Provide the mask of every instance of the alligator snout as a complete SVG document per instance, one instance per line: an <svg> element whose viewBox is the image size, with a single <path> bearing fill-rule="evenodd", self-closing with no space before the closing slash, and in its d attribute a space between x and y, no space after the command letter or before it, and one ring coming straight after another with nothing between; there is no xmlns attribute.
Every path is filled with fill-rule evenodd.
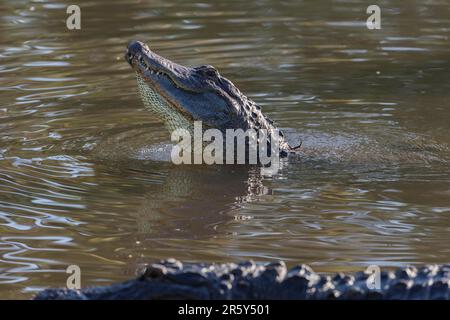
<svg viewBox="0 0 450 320"><path fill-rule="evenodd" d="M128 44L125 56L126 61L131 65L132 65L132 61L136 54L142 52L142 50L145 45L145 44L139 41L132 41Z"/></svg>

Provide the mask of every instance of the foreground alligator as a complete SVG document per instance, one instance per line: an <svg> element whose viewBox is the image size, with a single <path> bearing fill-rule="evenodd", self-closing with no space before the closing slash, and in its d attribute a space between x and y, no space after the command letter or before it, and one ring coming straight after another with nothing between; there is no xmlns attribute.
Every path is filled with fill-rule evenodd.
<svg viewBox="0 0 450 320"><path fill-rule="evenodd" d="M432 265L419 268L411 267L398 269L394 272L381 272L380 280L380 289L369 289L367 284L368 274L361 272L351 275L337 274L333 276L319 275L306 265L297 266L288 270L283 262L260 265L250 262L222 264L184 264L176 260L170 259L157 264L147 265L137 279L110 286L87 288L80 291L65 289L47 289L38 294L34 299L390 299L450 299L450 265Z"/></svg>

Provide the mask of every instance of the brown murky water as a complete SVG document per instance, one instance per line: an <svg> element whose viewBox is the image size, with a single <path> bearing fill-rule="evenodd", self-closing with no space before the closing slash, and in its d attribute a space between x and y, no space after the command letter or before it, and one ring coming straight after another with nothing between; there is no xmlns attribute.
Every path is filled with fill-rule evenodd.
<svg viewBox="0 0 450 320"><path fill-rule="evenodd" d="M401 265L450 262L450 171L448 161L450 110L450 4L446 0L412 1L377 1L382 10L382 30L370 31L365 26L367 4L363 1L254 1L197 2L179 1L76 1L82 9L82 30L68 31L65 24L67 2L3 0L0 9L0 298L28 298L45 286L65 286L67 265L78 264L82 270L82 286L105 284L131 278L140 263L170 257L191 261L286 260L289 264L308 263L317 271L361 270L371 263L387 268ZM146 41L159 53L185 65L211 64L257 102L282 127L294 129L303 136L309 156L302 161L287 163L275 177L261 177L256 169L241 167L175 166L169 163L146 160L141 155L153 151L154 145L168 140L168 134L154 116L143 109L133 73L123 59L124 47L131 38Z"/></svg>

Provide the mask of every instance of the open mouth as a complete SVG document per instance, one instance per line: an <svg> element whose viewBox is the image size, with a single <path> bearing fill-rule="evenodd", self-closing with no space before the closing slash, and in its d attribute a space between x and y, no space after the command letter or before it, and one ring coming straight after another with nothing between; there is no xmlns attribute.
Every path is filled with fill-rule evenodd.
<svg viewBox="0 0 450 320"><path fill-rule="evenodd" d="M145 80L152 80L153 83L162 77L171 81L174 86L180 88L184 88L168 70L173 67L171 62L153 53L144 43L137 41L133 41L128 45L125 57L126 61L131 65L136 72L140 73Z"/></svg>

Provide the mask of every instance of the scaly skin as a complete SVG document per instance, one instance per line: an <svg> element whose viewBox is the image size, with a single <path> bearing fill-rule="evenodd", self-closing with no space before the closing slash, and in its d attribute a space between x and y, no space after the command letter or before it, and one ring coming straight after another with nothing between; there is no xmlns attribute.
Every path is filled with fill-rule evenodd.
<svg viewBox="0 0 450 320"><path fill-rule="evenodd" d="M65 289L47 289L38 294L34 299L190 299L340 299L344 300L357 299L381 299L386 300L409 299L450 299L450 265L427 265L418 269L414 267L401 268L393 272L381 272L381 290L369 289L366 282L368 275L363 272L347 275L339 273L331 277L317 274L309 267L305 265L296 266L288 270L283 262L260 265L251 262L220 264L202 264L182 263L171 258L158 264L147 265L139 278L122 283L106 286L87 288L80 291Z"/></svg>

